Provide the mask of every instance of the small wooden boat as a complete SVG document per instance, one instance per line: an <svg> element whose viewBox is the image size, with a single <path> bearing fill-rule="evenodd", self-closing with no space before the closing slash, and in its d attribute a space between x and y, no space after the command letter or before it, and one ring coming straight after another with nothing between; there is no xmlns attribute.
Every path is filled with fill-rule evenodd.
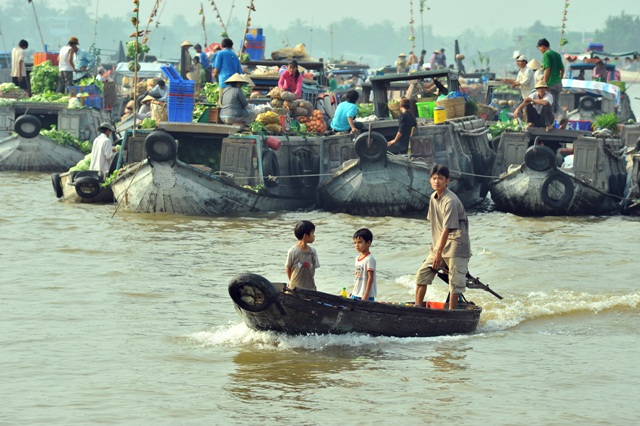
<svg viewBox="0 0 640 426"><path fill-rule="evenodd" d="M103 186L104 180L102 176L96 171L75 171L73 172L65 172L61 174L53 173L51 177L54 192L56 197L68 202L87 203L98 203L109 204L114 202L114 197L113 192L110 186Z"/></svg>
<svg viewBox="0 0 640 426"><path fill-rule="evenodd" d="M293 335L362 333L377 336L414 337L424 337L455 334L471 333L475 331L478 325L482 308L461 297L458 309L444 309L445 302L426 302L425 307L414 307L412 303L396 304L355 300L321 292L297 288L291 291L284 283L272 283L260 275L245 273L235 276L230 282L228 290L237 312L249 327L256 330L280 332ZM468 275L467 286L471 288L482 288L501 298L477 279Z"/></svg>
<svg viewBox="0 0 640 426"><path fill-rule="evenodd" d="M500 175L490 186L491 197L497 210L524 216L537 216L592 215L619 213L621 200L625 190L627 178L621 140L603 136L597 137L585 132L558 129L547 132L543 129L531 129L527 132L509 132L503 134L499 143L493 175ZM572 155L572 165L564 161L565 155Z"/></svg>
<svg viewBox="0 0 640 426"><path fill-rule="evenodd" d="M387 136L376 131L362 133L354 141L355 152L359 158L345 163L328 179L321 182L319 188L322 207L329 211L361 215L375 215L379 216L422 213L428 209L430 195L434 192L429 182L431 168L437 163L447 164L451 172L449 187L467 208L479 205L486 197L495 153L490 148L486 125L482 119L473 116L448 120L444 124L436 125L418 126L410 141L410 155L395 155L387 153ZM397 131L396 124L393 130Z"/></svg>

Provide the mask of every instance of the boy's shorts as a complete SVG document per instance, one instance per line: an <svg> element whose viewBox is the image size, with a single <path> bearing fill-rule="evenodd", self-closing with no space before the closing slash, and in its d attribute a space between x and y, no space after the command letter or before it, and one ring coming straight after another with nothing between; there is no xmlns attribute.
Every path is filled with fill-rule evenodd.
<svg viewBox="0 0 640 426"><path fill-rule="evenodd" d="M362 298L357 296L353 296L352 294L351 299L360 300L362 300ZM375 300L375 298L374 297L370 297L369 296L368 301L374 302Z"/></svg>
<svg viewBox="0 0 640 426"><path fill-rule="evenodd" d="M452 293L464 293L466 290L466 275L468 272L468 266L469 258L442 258L449 271L449 291ZM416 285L430 285L437 274L429 267L433 262L433 254L430 253L419 269L416 275Z"/></svg>

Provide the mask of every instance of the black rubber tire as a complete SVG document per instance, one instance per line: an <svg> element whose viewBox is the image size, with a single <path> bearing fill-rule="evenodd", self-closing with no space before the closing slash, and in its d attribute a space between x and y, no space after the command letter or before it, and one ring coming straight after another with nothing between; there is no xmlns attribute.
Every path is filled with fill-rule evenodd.
<svg viewBox="0 0 640 426"><path fill-rule="evenodd" d="M57 198L59 198L63 197L63 190L62 188L60 174L58 173L53 173L51 176L52 183L54 191L55 194Z"/></svg>
<svg viewBox="0 0 640 426"><path fill-rule="evenodd" d="M364 132L357 136L354 142L354 148L355 152L361 161L370 162L374 163L380 161L386 157L387 153L387 140L381 133L371 131L373 132ZM370 136L371 140L371 146L367 146L367 143Z"/></svg>
<svg viewBox="0 0 640 426"><path fill-rule="evenodd" d="M175 160L177 153L177 144L172 135L163 131L154 131L147 136L145 140L145 147L148 157L152 160L158 162L166 162Z"/></svg>
<svg viewBox="0 0 640 426"><path fill-rule="evenodd" d="M542 201L548 206L552 208L564 208L569 204L573 197L575 189L572 181L570 177L564 173L556 172L547 177L547 178L543 183L541 187L540 193ZM564 191L561 197L557 199L551 196L549 192L552 184L557 182L564 187Z"/></svg>
<svg viewBox="0 0 640 426"><path fill-rule="evenodd" d="M268 187L275 187L279 185L280 168L278 159L276 153L271 149L266 149L262 155L262 166L264 182L264 185ZM269 176L275 177L270 179Z"/></svg>
<svg viewBox="0 0 640 426"><path fill-rule="evenodd" d="M100 181L95 177L88 176L84 176L79 178L75 180L75 185L76 193L82 198L88 199L93 198L101 192L102 188Z"/></svg>
<svg viewBox="0 0 640 426"><path fill-rule="evenodd" d="M16 119L14 125L14 130L21 136L25 138L33 138L37 136L40 132L42 126L41 122L39 118L33 115L28 114L24 114Z"/></svg>
<svg viewBox="0 0 640 426"><path fill-rule="evenodd" d="M472 162L469 156L465 154L462 154L459 159L459 164L461 173L461 177L462 183L465 189L469 190L473 189L475 184L475 180L473 174Z"/></svg>
<svg viewBox="0 0 640 426"><path fill-rule="evenodd" d="M305 149L299 149L290 155L290 171L291 175L296 176L293 181L298 185L304 187L317 187L319 179L319 156L313 152Z"/></svg>
<svg viewBox="0 0 640 426"><path fill-rule="evenodd" d="M234 302L242 309L251 312L260 312L266 309L276 301L279 293L270 281L260 275L249 273L243 273L235 276L229 283L228 290L230 296Z"/></svg>
<svg viewBox="0 0 640 426"><path fill-rule="evenodd" d="M592 97L588 96L584 96L580 99L579 104L579 109L580 109L584 111L592 111L596 109L597 108L597 104L596 100Z"/></svg>
<svg viewBox="0 0 640 426"><path fill-rule="evenodd" d="M98 171L87 170L84 170L80 171L72 172L72 177L71 181L74 182L84 177L90 177L95 178L99 180L99 175Z"/></svg>
<svg viewBox="0 0 640 426"><path fill-rule="evenodd" d="M545 171L555 167L556 161L554 150L542 145L533 145L527 149L524 159L526 166L535 171Z"/></svg>

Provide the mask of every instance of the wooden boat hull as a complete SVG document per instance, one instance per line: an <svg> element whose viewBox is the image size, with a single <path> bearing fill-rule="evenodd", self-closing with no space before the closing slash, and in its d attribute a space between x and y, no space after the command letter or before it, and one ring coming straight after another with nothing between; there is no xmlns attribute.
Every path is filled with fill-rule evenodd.
<svg viewBox="0 0 640 426"><path fill-rule="evenodd" d="M470 303L458 309L451 310L417 307L407 304L392 304L354 300L320 292L301 289L290 290L283 284L272 284L263 277L253 274L241 274L233 278L229 285L229 292L237 312L251 329L265 331L274 331L292 335L361 333L375 336L422 337L471 333L475 331L478 325L482 308Z"/></svg>
<svg viewBox="0 0 640 426"><path fill-rule="evenodd" d="M628 190L623 201L623 214L635 216L640 216L640 153L635 153L628 158L629 164L627 182ZM640 140L638 143L638 147L640 147Z"/></svg>
<svg viewBox="0 0 640 426"><path fill-rule="evenodd" d="M98 177L96 172L95 176L90 172L80 172L81 174L74 172L66 172L61 174L52 174L52 181L54 193L65 202L78 203L105 204L111 204L115 200L113 192L110 186L102 187L103 180Z"/></svg>
<svg viewBox="0 0 640 426"><path fill-rule="evenodd" d="M578 133L558 131L558 136L548 135L556 141L564 135L573 141L572 148L559 148L557 153L550 148L552 140L546 141L547 145L536 145L528 147L529 135L522 133L504 134L501 140L496 161L496 169L508 165L508 170L500 175L490 186L491 197L497 210L524 216L539 216L594 215L620 213L620 202L624 193L627 180L623 157L617 152L623 144L619 139L608 139L596 138ZM560 168L557 163L563 159L560 153L560 149L570 149L573 156L573 164L571 168ZM518 160L525 163L516 165Z"/></svg>
<svg viewBox="0 0 640 426"><path fill-rule="evenodd" d="M0 171L25 171L48 172L62 172L67 170L78 162L84 158L84 154L76 148L56 144L50 138L40 135L31 138L27 138L17 135L15 136L10 136L0 140Z"/></svg>
<svg viewBox="0 0 640 426"><path fill-rule="evenodd" d="M444 125L419 127L411 140L411 155L386 155L386 141L379 135L371 133L370 149L358 149L364 138L369 138L368 133L362 134L355 142L358 159L346 163L328 179L320 183L319 190L322 207L329 211L361 215L374 215L379 216L424 213L428 207L429 198L433 191L429 182L430 169L437 163L447 164L451 172L451 182L449 186L467 208L479 205L487 195L489 178L493 164L494 154L490 147L483 120L473 117L468 117L461 119L450 120Z"/></svg>

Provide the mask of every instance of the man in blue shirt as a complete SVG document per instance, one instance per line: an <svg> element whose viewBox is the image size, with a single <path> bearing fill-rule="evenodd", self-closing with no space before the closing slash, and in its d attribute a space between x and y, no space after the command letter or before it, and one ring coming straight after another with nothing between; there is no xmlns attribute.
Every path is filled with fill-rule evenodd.
<svg viewBox="0 0 640 426"><path fill-rule="evenodd" d="M215 60L213 66L213 78L218 81L220 88L228 87L229 85L224 82L235 73L244 74L238 57L232 49L233 45L233 41L228 38L224 38L221 43L223 49L215 55Z"/></svg>
<svg viewBox="0 0 640 426"><path fill-rule="evenodd" d="M193 47L199 58L200 62L205 74L205 80L207 83L212 81L212 71L211 64L207 55L202 49L202 46L199 44L195 44Z"/></svg>
<svg viewBox="0 0 640 426"><path fill-rule="evenodd" d="M73 73L73 80L74 82L89 76L89 71L94 67L97 59L86 50L78 48L77 52L75 53L74 60L75 69L79 71Z"/></svg>

